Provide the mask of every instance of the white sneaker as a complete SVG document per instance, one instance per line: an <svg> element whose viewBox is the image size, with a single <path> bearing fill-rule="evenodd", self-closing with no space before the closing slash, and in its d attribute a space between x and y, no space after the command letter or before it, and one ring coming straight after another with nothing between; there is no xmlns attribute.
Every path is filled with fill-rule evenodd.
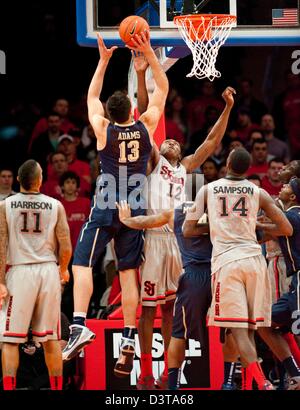
<svg viewBox="0 0 300 410"><path fill-rule="evenodd" d="M94 333L84 326L78 325L71 325L69 330L71 330L69 339L67 344L62 353L62 357L63 361L67 361L71 359L77 355L86 345L91 343L96 337L95 333Z"/></svg>

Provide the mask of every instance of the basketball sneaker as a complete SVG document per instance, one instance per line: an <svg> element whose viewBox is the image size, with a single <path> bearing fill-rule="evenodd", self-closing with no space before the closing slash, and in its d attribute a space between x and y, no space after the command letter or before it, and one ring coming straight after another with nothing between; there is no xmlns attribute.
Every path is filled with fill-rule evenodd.
<svg viewBox="0 0 300 410"><path fill-rule="evenodd" d="M94 333L84 326L78 325L70 325L70 334L68 342L66 346L63 350L62 355L63 361L67 361L71 359L77 355L84 347L92 342L96 337L95 333Z"/></svg>
<svg viewBox="0 0 300 410"><path fill-rule="evenodd" d="M168 390L168 376L166 376L163 374L161 374L158 379L155 380L155 385L156 389L164 390Z"/></svg>
<svg viewBox="0 0 300 410"><path fill-rule="evenodd" d="M133 360L135 352L135 343L134 339L121 337L121 339L120 354L118 359L114 368L114 372L115 376L120 377L120 378L128 376L131 372L133 367Z"/></svg>
<svg viewBox="0 0 300 410"><path fill-rule="evenodd" d="M137 390L155 390L154 380L153 376L150 375L142 378L141 375L138 379L136 386Z"/></svg>
<svg viewBox="0 0 300 410"><path fill-rule="evenodd" d="M292 377L289 379L288 386L287 390L300 390L300 376L295 376L297 377Z"/></svg>
<svg viewBox="0 0 300 410"><path fill-rule="evenodd" d="M238 390L237 385L234 383L223 383L221 387L221 390Z"/></svg>
<svg viewBox="0 0 300 410"><path fill-rule="evenodd" d="M272 383L268 380L266 380L262 389L260 390L276 390Z"/></svg>

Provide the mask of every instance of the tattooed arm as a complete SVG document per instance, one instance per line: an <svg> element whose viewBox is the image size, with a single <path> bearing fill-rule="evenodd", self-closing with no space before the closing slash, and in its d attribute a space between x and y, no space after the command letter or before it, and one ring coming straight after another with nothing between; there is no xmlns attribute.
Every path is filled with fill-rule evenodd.
<svg viewBox="0 0 300 410"><path fill-rule="evenodd" d="M0 203L0 309L2 308L2 304L6 297L7 297L8 293L5 283L6 260L7 253L8 237L8 229L6 220L5 203L4 201Z"/></svg>
<svg viewBox="0 0 300 410"><path fill-rule="evenodd" d="M69 276L68 267L72 254L72 247L71 243L69 227L66 216L65 210L62 204L59 201L58 206L58 218L57 223L55 229L56 236L58 243L59 247L58 260L59 263L61 280L65 282L69 282Z"/></svg>

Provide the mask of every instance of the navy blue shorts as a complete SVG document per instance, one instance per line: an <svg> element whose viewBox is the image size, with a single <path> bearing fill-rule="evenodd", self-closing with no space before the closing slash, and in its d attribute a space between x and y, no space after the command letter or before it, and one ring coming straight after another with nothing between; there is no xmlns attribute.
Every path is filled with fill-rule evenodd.
<svg viewBox="0 0 300 410"><path fill-rule="evenodd" d="M143 231L130 229L121 223L118 216L118 210L112 209L101 210L95 206L95 198L93 198L90 216L83 226L79 235L76 247L74 252L73 265L88 267L93 267L101 254L105 249L106 245L113 239L116 254L118 262L118 270L136 269L141 265L143 258L143 252L144 238ZM141 215L146 212L141 209L132 212L132 216Z"/></svg>
<svg viewBox="0 0 300 410"><path fill-rule="evenodd" d="M299 316L292 317L293 313L299 311L300 309L299 279L300 271L298 272L294 274L292 280L289 291L281 296L272 306L272 326L277 327L285 328L289 331L293 323Z"/></svg>
<svg viewBox="0 0 300 410"><path fill-rule="evenodd" d="M202 266L194 267L185 272L179 277L178 288L176 294L176 299L174 307L174 312L172 332L173 337L181 339L194 339L203 343L207 339L205 339L207 331L206 322L207 313L210 306L212 297L211 292L211 274L210 265L204 263Z"/></svg>

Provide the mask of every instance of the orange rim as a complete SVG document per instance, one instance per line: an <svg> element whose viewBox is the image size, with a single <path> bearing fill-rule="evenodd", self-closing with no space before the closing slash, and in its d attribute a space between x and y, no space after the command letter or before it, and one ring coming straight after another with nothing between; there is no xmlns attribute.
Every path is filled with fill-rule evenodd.
<svg viewBox="0 0 300 410"><path fill-rule="evenodd" d="M202 39L203 34L205 33L205 41L212 39L212 27L208 30L208 26L212 19L214 19L214 23L215 27L220 27L224 21L229 19L233 22L236 22L236 16L227 14L192 14L188 15L176 16L173 21L178 26L184 27L183 22L188 21L190 25L189 27L193 26L195 33L190 29L188 34L191 40L195 41L196 40ZM202 27L199 25L203 24Z"/></svg>

